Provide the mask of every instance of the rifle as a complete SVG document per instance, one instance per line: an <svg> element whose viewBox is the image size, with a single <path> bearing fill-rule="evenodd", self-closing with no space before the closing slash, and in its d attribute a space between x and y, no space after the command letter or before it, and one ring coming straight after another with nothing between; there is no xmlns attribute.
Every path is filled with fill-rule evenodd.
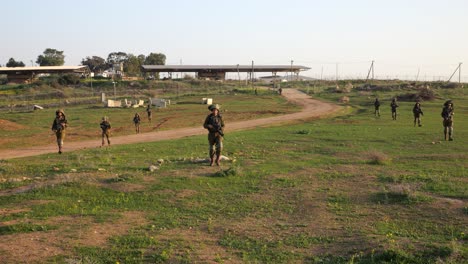
<svg viewBox="0 0 468 264"><path fill-rule="evenodd" d="M214 125L213 126L215 130L215 132L218 132L223 138L224 136L224 132L223 134L222 127L219 125L216 124Z"/></svg>

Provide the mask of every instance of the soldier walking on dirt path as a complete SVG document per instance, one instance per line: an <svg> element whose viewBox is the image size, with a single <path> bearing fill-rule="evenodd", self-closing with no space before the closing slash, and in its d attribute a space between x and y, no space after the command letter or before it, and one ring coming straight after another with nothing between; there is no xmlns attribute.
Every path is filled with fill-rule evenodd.
<svg viewBox="0 0 468 264"><path fill-rule="evenodd" d="M135 129L137 134L140 133L140 125L141 119L139 114L137 113L135 113L135 115L133 119L134 125L135 125Z"/></svg>
<svg viewBox="0 0 468 264"><path fill-rule="evenodd" d="M152 113L151 104L148 104L146 109L148 121L151 123L152 117Z"/></svg>
<svg viewBox="0 0 468 264"><path fill-rule="evenodd" d="M395 120L397 119L397 109L399 106L396 101L396 98L393 98L391 104L390 103L392 115L392 119Z"/></svg>
<svg viewBox="0 0 468 264"><path fill-rule="evenodd" d="M102 117L102 122L100 123L100 127L102 130L102 145L100 146L104 146L105 144L105 139L107 139L107 142L110 147L110 133L111 125L109 121L107 116L103 116L105 117Z"/></svg>
<svg viewBox="0 0 468 264"><path fill-rule="evenodd" d="M380 109L379 111L380 106L380 102L378 98L375 98L374 105L375 109L374 114L376 117L380 117Z"/></svg>
<svg viewBox="0 0 468 264"><path fill-rule="evenodd" d="M441 115L443 119L444 133L445 140L453 141L453 121L454 109L453 105L452 100L447 100L444 104Z"/></svg>
<svg viewBox="0 0 468 264"><path fill-rule="evenodd" d="M215 104L211 104L208 108L211 112L206 118L203 127L208 130L209 134L208 135L209 146L210 166L213 166L215 162L217 166L220 166L221 153L223 148L224 126L224 122L222 117L219 113L219 105Z"/></svg>
<svg viewBox="0 0 468 264"><path fill-rule="evenodd" d="M419 102L416 102L416 103L413 108L414 120L414 126L416 126L416 122L420 128L422 126L421 121L421 116L423 116L423 112L421 108L421 106Z"/></svg>
<svg viewBox="0 0 468 264"><path fill-rule="evenodd" d="M62 155L63 140L64 142L65 134L65 130L68 124L67 121L66 117L63 110L59 109L55 111L56 116L52 125L52 131L55 133L58 147L59 149L58 153Z"/></svg>

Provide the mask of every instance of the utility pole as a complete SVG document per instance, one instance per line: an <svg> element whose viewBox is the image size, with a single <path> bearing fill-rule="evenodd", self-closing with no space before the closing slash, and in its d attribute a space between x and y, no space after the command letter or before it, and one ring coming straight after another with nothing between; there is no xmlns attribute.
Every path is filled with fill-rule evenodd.
<svg viewBox="0 0 468 264"><path fill-rule="evenodd" d="M420 72L420 68L418 66L418 72L417 73L416 80L414 81L418 81L419 76Z"/></svg>
<svg viewBox="0 0 468 264"><path fill-rule="evenodd" d="M461 67L462 63L460 62L458 66L450 77L448 81L446 82L450 82L452 78L458 70L459 74L459 83L461 83Z"/></svg>
<svg viewBox="0 0 468 264"><path fill-rule="evenodd" d="M322 65L321 70L320 81L322 81L323 77L323 67Z"/></svg>
<svg viewBox="0 0 468 264"><path fill-rule="evenodd" d="M239 85L241 82L240 77L239 64L237 64L237 70Z"/></svg>
<svg viewBox="0 0 468 264"><path fill-rule="evenodd" d="M459 83L461 83L461 67L462 63L460 61L459 66Z"/></svg>
<svg viewBox="0 0 468 264"><path fill-rule="evenodd" d="M336 73L335 77L336 79L336 83L338 83L338 61L336 64Z"/></svg>
<svg viewBox="0 0 468 264"><path fill-rule="evenodd" d="M372 71L372 81L374 78L374 60L373 62L372 60L371 65L368 72L366 79L366 84L368 80L371 73Z"/></svg>
<svg viewBox="0 0 468 264"><path fill-rule="evenodd" d="M294 80L293 79L293 62L295 61L291 60L291 70L290 68L291 72L290 81Z"/></svg>
<svg viewBox="0 0 468 264"><path fill-rule="evenodd" d="M253 87L254 70L254 62L252 59L251 77L251 81Z"/></svg>

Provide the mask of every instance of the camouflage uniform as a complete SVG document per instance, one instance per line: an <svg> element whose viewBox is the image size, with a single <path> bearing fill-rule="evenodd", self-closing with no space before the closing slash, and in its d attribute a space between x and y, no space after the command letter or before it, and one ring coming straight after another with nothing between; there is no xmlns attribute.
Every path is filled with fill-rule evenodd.
<svg viewBox="0 0 468 264"><path fill-rule="evenodd" d="M378 99L379 98L376 98L374 104L375 109L374 114L375 116L379 116L380 118L380 112L379 107L380 109L380 103Z"/></svg>
<svg viewBox="0 0 468 264"><path fill-rule="evenodd" d="M216 103L215 105L210 105L208 108L212 113L207 116L204 123L203 127L209 131L208 137L209 145L210 166L213 166L214 162L219 166L220 164L221 153L223 148L224 124L223 118L219 113L219 107Z"/></svg>
<svg viewBox="0 0 468 264"><path fill-rule="evenodd" d="M102 146L106 145L105 144L105 139L107 139L107 142L109 146L110 144L110 132L111 126L110 122L109 122L107 117L103 117L102 120L101 124L100 122L100 127L102 130Z"/></svg>
<svg viewBox="0 0 468 264"><path fill-rule="evenodd" d="M146 109L148 120L150 123L152 119L152 113L151 106L149 103Z"/></svg>
<svg viewBox="0 0 468 264"><path fill-rule="evenodd" d="M133 121L135 125L136 133L138 134L140 131L140 125L141 119L138 113L136 113L133 119Z"/></svg>
<svg viewBox="0 0 468 264"><path fill-rule="evenodd" d="M66 117L63 110L60 109L56 111L56 116L54 120L51 128L54 133L55 133L59 150L58 153L60 154L62 153L63 141L65 137L65 130L67 126L67 122Z"/></svg>
<svg viewBox="0 0 468 264"><path fill-rule="evenodd" d="M399 107L399 105L397 103L395 98L393 99L392 100L392 101L390 105L391 106L392 118L394 120L398 119L397 118L397 107Z"/></svg>
<svg viewBox="0 0 468 264"><path fill-rule="evenodd" d="M451 100L444 102L444 106L441 115L443 119L444 132L445 140L449 139L447 140L453 141L453 119L454 111L453 104Z"/></svg>
<svg viewBox="0 0 468 264"><path fill-rule="evenodd" d="M421 106L419 102L418 102L414 105L413 109L414 119L414 126L416 126L416 122L420 128L422 126L421 121L421 117L423 114L423 110L422 112Z"/></svg>

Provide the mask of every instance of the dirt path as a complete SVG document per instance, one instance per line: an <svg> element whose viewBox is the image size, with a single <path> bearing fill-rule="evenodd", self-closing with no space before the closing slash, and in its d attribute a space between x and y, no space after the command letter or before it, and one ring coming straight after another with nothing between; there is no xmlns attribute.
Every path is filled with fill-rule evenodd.
<svg viewBox="0 0 468 264"><path fill-rule="evenodd" d="M332 114L341 108L336 105L316 100L305 94L295 89L283 89L283 96L292 102L302 107L302 111L295 113L265 118L228 123L226 125L226 132L243 130L266 126L299 121ZM202 135L207 133L201 124L199 127L182 128L172 130L143 133L136 135L131 135L115 137L111 138L112 145L130 144L135 143L159 141L180 138L197 135ZM49 145L0 151L0 159L8 159L32 156L57 152L57 147L54 143ZM101 143L101 138L95 140L91 140L76 142L65 142L64 148L64 152L68 152L82 149L98 147Z"/></svg>

